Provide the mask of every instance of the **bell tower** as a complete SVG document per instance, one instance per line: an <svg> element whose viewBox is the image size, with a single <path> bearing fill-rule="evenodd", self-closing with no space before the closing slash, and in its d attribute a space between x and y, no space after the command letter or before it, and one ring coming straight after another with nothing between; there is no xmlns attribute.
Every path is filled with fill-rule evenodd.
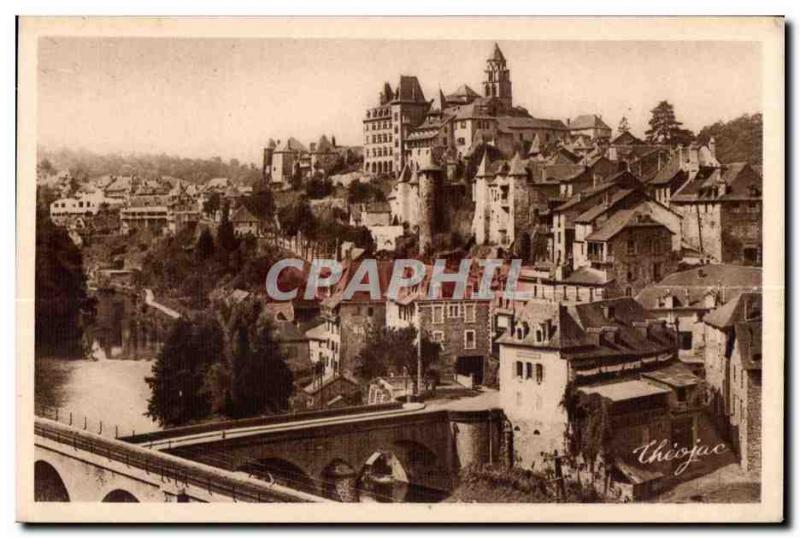
<svg viewBox="0 0 800 538"><path fill-rule="evenodd" d="M507 67L505 57L496 42L493 51L486 63L486 78L484 82L484 97L498 97L509 109L512 105L512 93L510 75L510 71Z"/></svg>

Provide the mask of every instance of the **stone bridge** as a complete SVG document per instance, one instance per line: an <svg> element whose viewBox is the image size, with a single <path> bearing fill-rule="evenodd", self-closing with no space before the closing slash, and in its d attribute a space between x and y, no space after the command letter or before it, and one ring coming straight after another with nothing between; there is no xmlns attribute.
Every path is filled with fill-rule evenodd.
<svg viewBox="0 0 800 538"><path fill-rule="evenodd" d="M138 446L71 427L49 419L36 417L34 428L34 470L33 499L41 502L318 502L325 499L280 485L256 479L244 473L231 472Z"/></svg>
<svg viewBox="0 0 800 538"><path fill-rule="evenodd" d="M361 408L344 415L334 415L329 412L309 413L292 421L274 420L223 423L170 430L127 439L142 446L233 472L243 472L280 483L292 488L343 501L352 501L364 496L380 499L383 495L401 501L405 496L395 490L412 486L417 490L449 491L454 485L460 469L474 463L493 463L501 460L501 440L505 419L501 410L454 411L443 409L428 410L421 404L409 404L402 407L396 405L378 410Z"/></svg>

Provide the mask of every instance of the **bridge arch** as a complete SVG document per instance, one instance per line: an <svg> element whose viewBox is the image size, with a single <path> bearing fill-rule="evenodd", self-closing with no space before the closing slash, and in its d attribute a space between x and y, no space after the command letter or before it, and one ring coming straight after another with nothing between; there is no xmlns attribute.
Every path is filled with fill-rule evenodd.
<svg viewBox="0 0 800 538"><path fill-rule="evenodd" d="M317 482L311 477L299 466L286 459L275 457L267 457L269 458L255 459L251 460L238 467L237 471L245 472L256 478L267 481L273 481L277 483L291 488L298 489L309 492L313 492L317 491Z"/></svg>
<svg viewBox="0 0 800 538"><path fill-rule="evenodd" d="M70 502L70 497L64 481L58 471L49 463L43 460L37 460L34 465L34 500L37 502Z"/></svg>
<svg viewBox="0 0 800 538"><path fill-rule="evenodd" d="M107 494L102 500L102 502L107 503L138 503L139 501L134 495L127 491L122 489L114 489Z"/></svg>
<svg viewBox="0 0 800 538"><path fill-rule="evenodd" d="M320 476L321 481L322 495L326 497L344 502L354 502L358 500L356 492L359 475L358 471L346 461L340 458L335 458L326 465L323 469Z"/></svg>

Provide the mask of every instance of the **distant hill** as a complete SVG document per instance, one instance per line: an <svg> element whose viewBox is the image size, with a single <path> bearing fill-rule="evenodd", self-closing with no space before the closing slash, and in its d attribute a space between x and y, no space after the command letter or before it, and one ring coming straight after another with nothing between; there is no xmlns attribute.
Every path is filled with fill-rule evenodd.
<svg viewBox="0 0 800 538"><path fill-rule="evenodd" d="M716 144L716 156L721 163L746 162L753 164L762 164L763 156L763 135L762 114L757 113L750 115L746 114L728 122L718 122L703 128L698 134L697 139L699 143L704 144L713 136Z"/></svg>
<svg viewBox="0 0 800 538"><path fill-rule="evenodd" d="M236 158L226 162L218 157L207 159L193 159L167 155L139 154L100 154L85 150L75 150L63 148L58 150L49 150L39 147L38 160L40 164L47 162L50 168L56 171L68 171L75 177L82 179L102 176L107 174L116 175L136 175L143 178L152 178L169 176L196 183L204 183L214 177L227 177L237 184L253 185L261 179L261 168L253 164L240 163Z"/></svg>

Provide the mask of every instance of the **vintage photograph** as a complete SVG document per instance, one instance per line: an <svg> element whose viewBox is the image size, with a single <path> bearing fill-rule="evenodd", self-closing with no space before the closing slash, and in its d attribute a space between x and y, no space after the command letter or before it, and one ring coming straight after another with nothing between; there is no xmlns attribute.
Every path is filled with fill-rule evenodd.
<svg viewBox="0 0 800 538"><path fill-rule="evenodd" d="M555 505L579 514L598 505L641 507L731 505L757 508L782 495L783 281L782 219L770 230L767 194L783 198L783 104L773 98L783 85L782 19L719 20L725 39L616 34L617 39L556 33L547 21L524 20L475 32L432 34L361 32L376 21L344 19L359 35L281 35L228 19L225 33L181 35L183 27L164 24L148 35L146 20L85 27L62 18L51 32L39 27L19 64L30 72L30 138L20 141L20 176L20 258L26 258L31 316L19 333L31 343L17 358L29 404L17 443L25 457L18 487L31 515L52 508L69 520L71 503L140 503L313 503L357 521L340 503L364 503L373 512L417 505L443 511L474 503ZM154 508L126 509L125 514L146 521ZM609 21L586 21L599 37ZM268 507L248 517L272 520ZM38 22L21 23L21 36Z"/></svg>

